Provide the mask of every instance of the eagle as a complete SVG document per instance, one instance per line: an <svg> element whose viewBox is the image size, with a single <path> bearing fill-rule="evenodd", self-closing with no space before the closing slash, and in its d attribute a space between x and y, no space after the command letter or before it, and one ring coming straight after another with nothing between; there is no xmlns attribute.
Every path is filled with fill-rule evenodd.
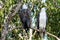
<svg viewBox="0 0 60 40"><path fill-rule="evenodd" d="M31 23L31 11L29 10L27 5L25 4L23 4L23 5L19 12L19 16L21 20L23 27L25 30L27 32L31 26L30 27Z"/></svg>
<svg viewBox="0 0 60 40"><path fill-rule="evenodd" d="M40 34L38 33L42 34L40 36L45 40L46 38L46 29L47 19L46 8L44 7L40 10L42 11L38 14L37 23L38 21L37 29L41 30L42 31L37 33Z"/></svg>

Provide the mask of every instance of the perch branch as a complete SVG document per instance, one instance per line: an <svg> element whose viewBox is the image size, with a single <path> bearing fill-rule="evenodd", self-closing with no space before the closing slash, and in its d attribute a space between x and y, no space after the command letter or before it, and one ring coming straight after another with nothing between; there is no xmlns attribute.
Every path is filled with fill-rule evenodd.
<svg viewBox="0 0 60 40"><path fill-rule="evenodd" d="M47 34L57 39L58 40L60 40L60 38L59 38L56 36L48 32L46 32ZM31 29L41 32L41 30L36 29L32 28Z"/></svg>
<svg viewBox="0 0 60 40"><path fill-rule="evenodd" d="M57 39L57 40L60 39L60 38L59 38L56 36L48 32L46 32L47 34ZM36 31L37 31L41 32L42 31L37 29L31 28L32 29ZM9 31L15 30L13 29L20 28L21 30L21 27L17 27L15 28L14 28L11 30ZM34 33L33 37L35 35ZM22 29L23 29L23 28L22 27Z"/></svg>
<svg viewBox="0 0 60 40"><path fill-rule="evenodd" d="M48 32L46 32L47 34L57 39L57 40L60 39L60 38L59 38L56 36Z"/></svg>

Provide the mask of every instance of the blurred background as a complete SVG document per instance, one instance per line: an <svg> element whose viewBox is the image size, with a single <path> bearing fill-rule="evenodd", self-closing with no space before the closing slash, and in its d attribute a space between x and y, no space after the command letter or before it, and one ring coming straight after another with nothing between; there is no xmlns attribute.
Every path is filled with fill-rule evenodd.
<svg viewBox="0 0 60 40"><path fill-rule="evenodd" d="M47 27L46 28L47 32L48 32L55 35L60 38L60 0L46 0L46 5L40 3L42 2L39 0L22 0L22 5L25 3L27 4L29 9L32 11L33 15L34 17L35 15L35 19L36 18L38 14L41 10L42 7L46 7L47 8L46 12L48 17ZM11 11L13 14L13 10L10 9L15 9L12 7L15 7L21 0L0 0L0 37L1 39L2 30L4 29L4 25L7 14L8 16ZM22 40L19 36L20 33L22 33L22 30L18 28L16 29L15 29L9 32L6 37L6 40ZM14 17L13 15L13 18L10 23L9 28L17 27L21 27L22 25L21 21L20 20L18 12L17 15L16 13ZM48 40L57 40L57 39L53 37L48 35ZM33 36L32 40L33 38L33 40L37 40L37 37ZM36 24L36 22L34 23ZM14 25L14 26L13 27L13 25ZM35 26L36 26L37 25L35 25Z"/></svg>

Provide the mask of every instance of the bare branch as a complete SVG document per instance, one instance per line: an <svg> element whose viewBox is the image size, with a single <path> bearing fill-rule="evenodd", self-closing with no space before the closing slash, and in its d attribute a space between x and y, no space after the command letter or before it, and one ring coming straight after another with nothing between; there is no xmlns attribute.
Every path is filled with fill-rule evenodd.
<svg viewBox="0 0 60 40"><path fill-rule="evenodd" d="M48 32L46 32L47 34L57 39L57 40L60 39L60 38L59 38L56 36Z"/></svg>

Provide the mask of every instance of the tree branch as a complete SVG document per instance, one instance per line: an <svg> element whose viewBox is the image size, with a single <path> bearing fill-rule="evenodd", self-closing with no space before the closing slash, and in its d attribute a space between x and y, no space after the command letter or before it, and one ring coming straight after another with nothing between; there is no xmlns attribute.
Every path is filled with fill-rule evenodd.
<svg viewBox="0 0 60 40"><path fill-rule="evenodd" d="M15 14L17 13L21 6L21 5L20 1L15 9L14 8L14 13L10 13L8 16L8 17L5 21L4 26L4 30L3 28L1 40L5 40L6 38L7 33L8 35L8 28L10 21Z"/></svg>
<svg viewBox="0 0 60 40"><path fill-rule="evenodd" d="M46 32L48 35L53 37L57 39L58 40L60 40L60 38L59 38L56 36L48 32ZM37 31L41 32L42 31L34 28L30 28L32 29L36 31ZM15 27L17 28L14 28L11 30L9 31L15 30L13 29L19 28L20 29L24 29L20 27ZM34 33L33 37L35 35Z"/></svg>
<svg viewBox="0 0 60 40"><path fill-rule="evenodd" d="M48 32L46 32L47 34L57 39L58 40L60 39L60 38L59 38L56 36Z"/></svg>

